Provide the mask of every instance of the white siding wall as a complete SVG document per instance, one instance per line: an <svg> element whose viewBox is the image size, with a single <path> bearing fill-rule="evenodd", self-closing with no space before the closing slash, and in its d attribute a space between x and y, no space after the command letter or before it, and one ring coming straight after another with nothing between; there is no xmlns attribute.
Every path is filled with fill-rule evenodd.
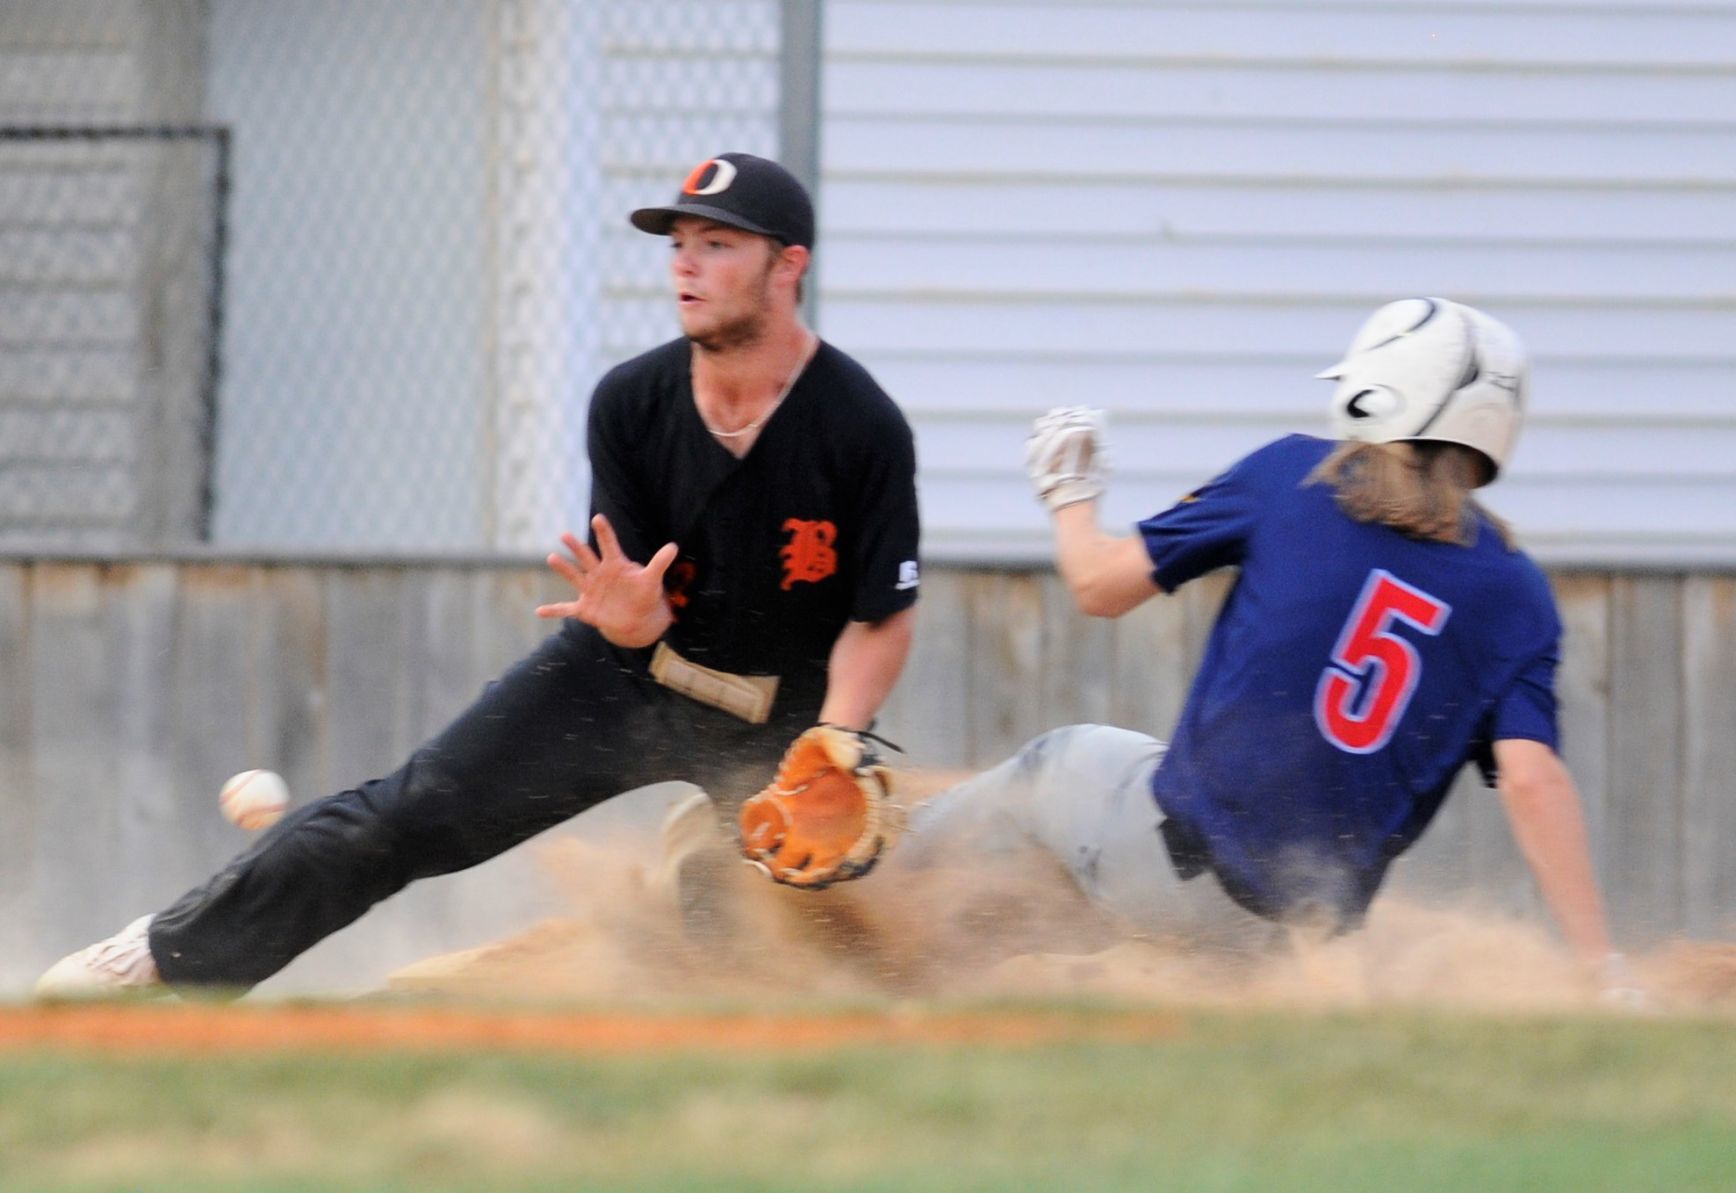
<svg viewBox="0 0 1736 1193"><path fill-rule="evenodd" d="M821 330L866 362L912 414L920 439L929 554L936 559L1025 559L1045 554L1045 525L1021 478L1020 443L1030 416L1055 402L1094 402L1112 410L1118 475L1108 513L1118 523L1151 511L1263 440L1290 429L1322 430L1326 385L1309 380L1379 301L1437 292L1485 306L1525 334L1535 353L1534 415L1509 477L1489 496L1549 561L1736 561L1736 0L1319 0L1171 3L1164 0L827 0L819 281ZM496 0L422 6L350 1L17 2L0 22L0 103L8 120L186 118L201 105L163 101L175 71L144 13L200 14L208 60L206 116L237 128L217 531L229 543L356 547L523 545L552 472L569 522L584 500L582 480L535 456L552 439L577 474L576 414L600 368L674 333L658 242L625 227L627 209L665 196L692 163L723 148L776 152L777 0L584 0L568 111L515 109L522 56L512 15L557 0ZM33 189L67 176L0 169L0 201L36 223L1 229L0 495L59 476L67 509L128 537L151 501L139 481L193 470L156 467L128 414L152 379L135 367L145 336L125 287L129 257L91 247L140 203L126 167L84 155L89 212ZM545 193L588 190L581 216L508 206L532 116L559 130ZM47 408L44 365L77 371L77 404ZM547 259L559 260L540 315L518 301ZM110 260L102 278L50 273ZM39 344L42 319L71 330ZM411 244L413 270L387 259Z"/></svg>
<svg viewBox="0 0 1736 1193"><path fill-rule="evenodd" d="M1736 561L1736 2L1362 0L1212 3L829 0L826 15L820 276L824 333L859 355L902 402L919 429L929 555L948 559L1028 559L1044 552L1046 527L1023 482L1019 448L1030 417L1053 403L1092 402L1112 411L1117 479L1107 509L1121 523L1157 508L1265 439L1290 430L1323 431L1327 386L1310 376L1332 361L1366 311L1393 297L1439 293L1484 307L1518 328L1534 353L1533 413L1509 475L1488 497L1546 560Z"/></svg>

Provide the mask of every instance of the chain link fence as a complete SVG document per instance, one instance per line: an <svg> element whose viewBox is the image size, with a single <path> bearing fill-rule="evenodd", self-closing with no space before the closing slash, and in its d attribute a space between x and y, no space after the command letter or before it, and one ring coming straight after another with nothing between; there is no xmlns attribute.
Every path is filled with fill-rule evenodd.
<svg viewBox="0 0 1736 1193"><path fill-rule="evenodd" d="M213 447L227 137L211 127L68 124L0 126L0 419L0 526L6 539L21 545L75 543L102 549L207 538L211 530Z"/></svg>
<svg viewBox="0 0 1736 1193"><path fill-rule="evenodd" d="M814 164L819 0L10 0L0 12L0 505L0 550L156 551L205 544L245 551L510 554L536 550L585 514L584 413L592 384L610 365L676 334L659 243L625 224L630 208L667 199L693 164L725 149L783 156L800 171Z"/></svg>

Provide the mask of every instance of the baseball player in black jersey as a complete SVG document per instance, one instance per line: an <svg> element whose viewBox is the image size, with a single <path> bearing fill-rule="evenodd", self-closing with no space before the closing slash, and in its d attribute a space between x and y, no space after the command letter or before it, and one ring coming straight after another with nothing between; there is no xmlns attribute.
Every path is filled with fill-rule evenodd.
<svg viewBox="0 0 1736 1193"><path fill-rule="evenodd" d="M55 964L37 985L43 996L97 994L128 987L251 987L414 880L469 868L616 794L654 781L688 779L729 807L765 782L793 737L818 722L865 730L900 676L912 639L919 549L913 435L899 410L862 367L803 325L797 306L814 239L813 207L800 182L773 161L731 152L697 166L672 204L633 212L635 227L668 238L682 337L613 369L595 389L588 424L593 506L589 542L569 534L549 565L573 586L572 599L536 610L562 627L393 773L296 810L223 870L172 905Z"/></svg>

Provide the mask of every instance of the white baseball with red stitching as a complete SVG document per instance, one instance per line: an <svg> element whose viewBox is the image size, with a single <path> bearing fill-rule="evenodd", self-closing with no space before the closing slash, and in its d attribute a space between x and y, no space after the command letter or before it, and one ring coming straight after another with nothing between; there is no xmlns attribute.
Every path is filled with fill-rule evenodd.
<svg viewBox="0 0 1736 1193"><path fill-rule="evenodd" d="M260 831L276 823L288 808L290 800L288 789L283 779L273 771L256 769L234 775L224 783L219 795L219 807L228 820L246 831Z"/></svg>

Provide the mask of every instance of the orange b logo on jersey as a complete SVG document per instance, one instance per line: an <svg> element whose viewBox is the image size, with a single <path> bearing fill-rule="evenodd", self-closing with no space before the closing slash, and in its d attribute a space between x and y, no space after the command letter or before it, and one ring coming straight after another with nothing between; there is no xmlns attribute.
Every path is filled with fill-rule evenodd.
<svg viewBox="0 0 1736 1193"><path fill-rule="evenodd" d="M786 572L780 588L787 591L797 582L818 582L837 572L837 555L833 548L837 532L834 523L827 521L813 521L791 518L784 522L783 529L791 534L791 541L778 551Z"/></svg>

